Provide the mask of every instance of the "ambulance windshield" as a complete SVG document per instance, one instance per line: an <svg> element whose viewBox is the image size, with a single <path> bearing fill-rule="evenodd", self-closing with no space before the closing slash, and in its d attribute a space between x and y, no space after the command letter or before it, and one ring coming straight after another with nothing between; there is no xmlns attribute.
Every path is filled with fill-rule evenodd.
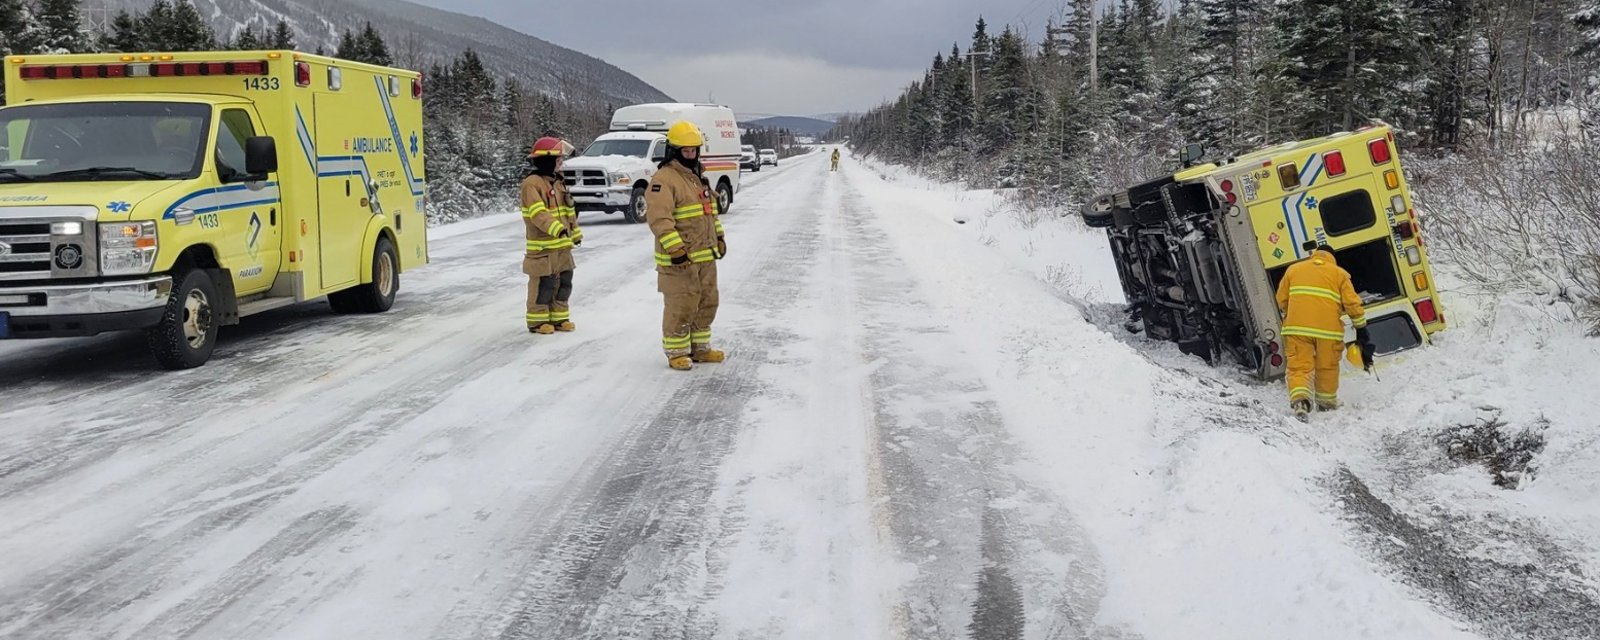
<svg viewBox="0 0 1600 640"><path fill-rule="evenodd" d="M204 165L204 148L208 137L211 107L203 104L144 102L97 102L87 103L26 105L0 109L0 181L57 182L162 180L190 179L198 176Z"/></svg>

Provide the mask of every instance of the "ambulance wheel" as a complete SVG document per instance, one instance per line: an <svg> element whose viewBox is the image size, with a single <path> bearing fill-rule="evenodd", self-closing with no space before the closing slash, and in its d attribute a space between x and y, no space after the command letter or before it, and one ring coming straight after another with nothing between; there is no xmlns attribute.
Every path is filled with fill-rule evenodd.
<svg viewBox="0 0 1600 640"><path fill-rule="evenodd" d="M718 207L720 213L725 214L729 212L733 199L732 189L727 181L720 182L716 190Z"/></svg>
<svg viewBox="0 0 1600 640"><path fill-rule="evenodd" d="M194 369L206 363L214 352L220 324L215 314L215 306L219 301L217 287L208 274L199 268L175 275L176 286L170 296L159 324L146 332L147 343L153 355L162 367L172 370Z"/></svg>
<svg viewBox="0 0 1600 640"><path fill-rule="evenodd" d="M623 212L626 222L635 224L645 222L646 220L646 193L644 187L637 187L632 190L629 207Z"/></svg>
<svg viewBox="0 0 1600 640"><path fill-rule="evenodd" d="M379 313L387 311L392 308L399 288L399 265L397 252L392 242L387 237L380 237L374 251L372 265L372 282L328 295L330 305L336 313L346 314L355 313Z"/></svg>

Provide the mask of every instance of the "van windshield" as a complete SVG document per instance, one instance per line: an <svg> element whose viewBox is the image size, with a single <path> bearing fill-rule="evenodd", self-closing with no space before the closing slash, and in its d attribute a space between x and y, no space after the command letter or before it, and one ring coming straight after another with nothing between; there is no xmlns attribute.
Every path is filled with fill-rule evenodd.
<svg viewBox="0 0 1600 640"><path fill-rule="evenodd" d="M16 106L0 110L0 181L55 182L162 180L191 179L202 171L212 107L203 104L139 102L96 102L86 103Z"/></svg>
<svg viewBox="0 0 1600 640"><path fill-rule="evenodd" d="M643 158L647 156L651 144L650 140L614 140L598 140L592 143L586 150L583 155L587 157L614 156L627 156Z"/></svg>

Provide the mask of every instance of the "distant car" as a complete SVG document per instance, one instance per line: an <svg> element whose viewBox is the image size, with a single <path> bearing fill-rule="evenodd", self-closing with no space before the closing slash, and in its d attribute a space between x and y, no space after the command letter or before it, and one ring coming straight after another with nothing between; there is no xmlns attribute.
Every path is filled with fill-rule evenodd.
<svg viewBox="0 0 1600 640"><path fill-rule="evenodd" d="M761 162L754 146L750 145L742 145L741 152L740 169L747 170L758 172L761 170Z"/></svg>
<svg viewBox="0 0 1600 640"><path fill-rule="evenodd" d="M777 151L773 149L763 149L759 151L760 165L768 165L777 166L779 159Z"/></svg>

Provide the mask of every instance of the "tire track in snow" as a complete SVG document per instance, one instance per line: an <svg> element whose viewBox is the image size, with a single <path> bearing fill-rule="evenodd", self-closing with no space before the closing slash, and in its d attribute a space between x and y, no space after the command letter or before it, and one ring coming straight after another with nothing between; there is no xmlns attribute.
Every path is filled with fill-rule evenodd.
<svg viewBox="0 0 1600 640"><path fill-rule="evenodd" d="M904 632L908 637L1001 640L1012 638L1121 638L1121 633L1094 625L1105 590L1104 571L1087 539L1058 499L1019 479L1011 468L1022 458L1010 441L995 400L979 377L965 369L970 366L961 344L961 331L945 323L921 295L916 275L883 239L885 231L843 173L844 187L828 225L841 231L840 253L858 329L853 347L860 361L872 365L862 393L868 399L874 452L881 461L888 525L901 557L919 567L915 578L902 590Z"/></svg>
<svg viewBox="0 0 1600 640"><path fill-rule="evenodd" d="M750 333L730 332L730 316L752 313L779 316L799 297L803 281L791 266L814 250L818 238L802 216L746 205L726 218L733 250L761 256L759 262L725 262L720 265L723 305L717 339L730 356L728 363L700 367L688 374L665 372L650 378L659 384L648 400L620 414L604 413L604 421L631 425L577 475L553 490L554 505L545 497L526 504L518 517L533 525L511 544L524 559L513 564L513 582L502 587L489 612L466 605L433 631L439 637L523 639L528 638L710 638L715 623L700 607L716 590L712 527L717 516L708 509L721 460L730 452L745 400L770 391L754 373L766 363L770 347L790 341L790 334L772 329ZM759 232L768 242L742 241L741 227L752 224L770 225ZM787 202L785 196L803 186L783 182L788 188L766 195L762 202Z"/></svg>

